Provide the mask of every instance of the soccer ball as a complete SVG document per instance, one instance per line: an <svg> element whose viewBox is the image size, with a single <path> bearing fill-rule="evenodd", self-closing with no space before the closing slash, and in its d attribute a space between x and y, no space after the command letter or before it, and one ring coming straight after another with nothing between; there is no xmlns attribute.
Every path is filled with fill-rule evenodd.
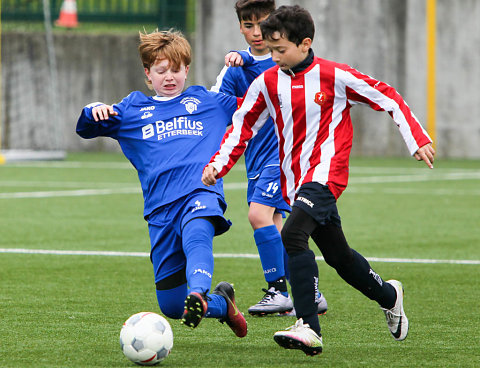
<svg viewBox="0 0 480 368"><path fill-rule="evenodd" d="M149 312L140 312L129 317L124 323L120 333L120 346L125 356L133 362L139 365L154 365L165 359L169 354L173 346L173 335L171 327L168 321L163 317L155 313Z"/></svg>

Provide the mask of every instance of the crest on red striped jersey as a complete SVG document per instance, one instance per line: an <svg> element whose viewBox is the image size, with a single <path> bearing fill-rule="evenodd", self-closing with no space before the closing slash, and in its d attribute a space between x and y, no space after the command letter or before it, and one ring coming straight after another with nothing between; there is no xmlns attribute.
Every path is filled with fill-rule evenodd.
<svg viewBox="0 0 480 368"><path fill-rule="evenodd" d="M321 106L323 105L326 100L326 96L327 97L325 92L320 91L315 94L314 102Z"/></svg>

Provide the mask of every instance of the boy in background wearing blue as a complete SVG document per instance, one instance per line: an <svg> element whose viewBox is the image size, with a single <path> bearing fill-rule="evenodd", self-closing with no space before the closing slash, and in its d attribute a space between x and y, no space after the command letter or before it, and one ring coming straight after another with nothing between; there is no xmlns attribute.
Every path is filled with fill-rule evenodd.
<svg viewBox="0 0 480 368"><path fill-rule="evenodd" d="M154 32L149 34L140 34L139 50L148 84L156 92L156 96L148 96L138 91L132 92L119 103L112 105L93 103L84 108L78 121L76 131L82 137L87 139L102 136L110 137L118 141L124 154L137 170L144 197L144 217L148 223L151 246L151 259L154 271L157 298L160 309L168 318L181 319L184 324L193 328L197 326L203 317L218 318L222 323L226 322L238 337L244 337L247 333L247 325L244 317L237 309L232 285L221 281L210 294L214 264L212 248L213 237L227 231L231 224L223 216L226 206L222 181L206 189L200 179L203 168L211 156L217 149L237 107L237 97L211 92L200 86L194 86L184 89L191 59L191 49L187 40L178 32Z"/></svg>
<svg viewBox="0 0 480 368"><path fill-rule="evenodd" d="M308 356L322 353L323 343L316 305L319 276L315 256L308 243L310 236L321 252L327 264L336 270L341 278L368 298L378 303L385 316L389 332L395 340L402 341L408 336L409 324L403 305L403 284L397 280L384 281L372 268L364 257L349 246L344 235L336 202L348 184L349 160L353 137L350 109L357 104L368 106L377 111L387 111L397 125L411 155L433 168L434 151L431 139L401 96L394 88L349 66L317 57L311 48L315 30L313 19L308 11L298 6L281 6L261 23L261 30L277 66L262 73L249 87L242 104L233 117L233 123L218 151L204 170L202 180L205 185L214 185L217 179L225 176L244 151L249 141L263 127L269 115L273 118L279 146L283 198L292 206L292 210L282 230L282 239L289 256L290 280L297 320L293 326L274 334L274 339L282 348L302 350Z"/></svg>
<svg viewBox="0 0 480 368"><path fill-rule="evenodd" d="M285 212L290 212L291 208L284 200L281 193L278 145L272 120L270 119L249 143L244 155L248 180L247 201L249 206L248 219L254 231L254 236L268 288L262 290L266 293L259 302L248 309L249 314L260 316L277 313L284 315L295 315L293 308L293 303L289 295L286 281L289 277L288 272L288 257L282 242L280 233L282 228ZM262 72L276 65L262 37L260 22L266 19L271 12L275 10L275 0L238 0L235 5L235 9L240 25L240 30L249 46L246 51L255 59L258 70ZM250 84L249 79L242 68L238 68L233 65L224 67L218 76L215 85L211 90L239 97L243 97ZM318 303L318 314L324 314L327 310L327 303L323 295L319 292Z"/></svg>

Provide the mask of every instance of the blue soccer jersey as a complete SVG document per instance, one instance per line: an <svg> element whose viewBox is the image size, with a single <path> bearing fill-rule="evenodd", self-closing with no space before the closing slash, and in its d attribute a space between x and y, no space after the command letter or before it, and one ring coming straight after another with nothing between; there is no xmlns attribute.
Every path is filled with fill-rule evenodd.
<svg viewBox="0 0 480 368"><path fill-rule="evenodd" d="M249 179L257 177L262 171L264 167L274 165L279 165L278 144L273 122L270 118L253 139L250 140L247 148L244 152L247 176ZM243 97L252 81L249 75L246 75L244 68L234 67L224 67L218 76L215 85L211 90L239 97ZM253 56L248 49L249 54L256 62L256 66L260 73L276 65L273 61L270 54L262 56Z"/></svg>
<svg viewBox="0 0 480 368"><path fill-rule="evenodd" d="M95 122L92 115L92 108L99 104L91 104L84 108L77 124L77 133L84 138L93 138L99 136L106 136L117 140L124 154L137 170L144 197L144 216L146 217L159 207L172 202L198 189L213 191L223 196L223 183L220 179L215 186L205 187L201 181L203 169L217 150L234 113L237 108L237 98L220 93L211 92L200 86L191 86L178 96L171 98L147 96L138 91L131 93L119 103L112 106L118 115L103 121Z"/></svg>

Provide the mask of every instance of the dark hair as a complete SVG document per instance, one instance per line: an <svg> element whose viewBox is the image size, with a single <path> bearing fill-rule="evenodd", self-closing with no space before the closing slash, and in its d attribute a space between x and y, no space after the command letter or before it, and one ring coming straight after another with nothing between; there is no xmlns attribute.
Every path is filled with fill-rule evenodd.
<svg viewBox="0 0 480 368"><path fill-rule="evenodd" d="M260 23L261 30L264 39L272 38L273 33L278 32L284 37L298 46L305 38L309 38L313 40L315 29L314 22L309 12L305 9L297 5L292 6L281 6L270 14L268 18Z"/></svg>
<svg viewBox="0 0 480 368"><path fill-rule="evenodd" d="M276 9L275 0L238 0L235 5L235 8L239 22L254 19L254 18L259 19L266 15L268 15Z"/></svg>

